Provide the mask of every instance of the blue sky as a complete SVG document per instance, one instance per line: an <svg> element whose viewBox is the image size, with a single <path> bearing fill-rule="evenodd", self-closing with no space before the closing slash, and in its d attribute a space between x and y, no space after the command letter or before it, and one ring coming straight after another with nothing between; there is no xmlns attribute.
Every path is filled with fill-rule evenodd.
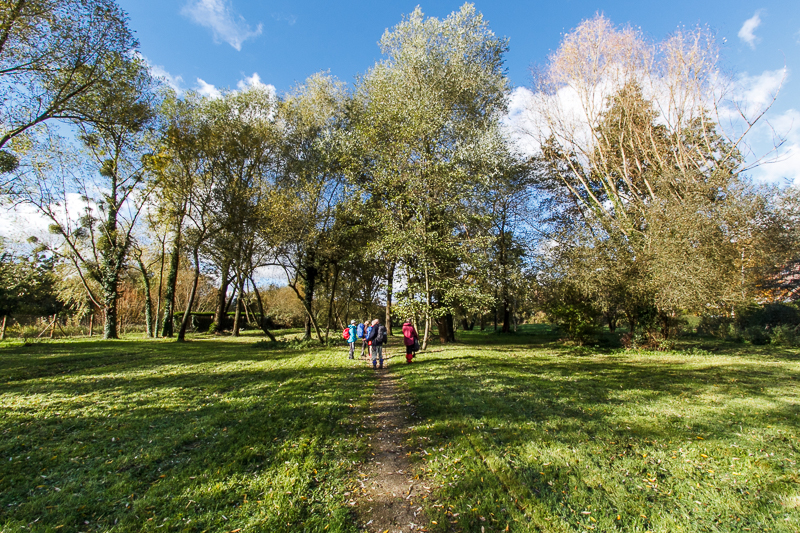
<svg viewBox="0 0 800 533"><path fill-rule="evenodd" d="M326 71L351 84L381 57L377 42L385 30L396 24L419 4L427 16L444 17L461 6L460 2L431 1L335 2L315 0L119 0L140 42L142 52L156 73L169 79L177 87L213 94L217 90L258 82L274 86L278 93L286 92L315 72ZM529 84L529 66L544 63L549 53L557 48L563 35L599 11L616 24L631 24L659 41L681 26L709 25L721 46L722 66L733 76L743 79L746 97L757 103L769 97L783 79L783 86L777 102L767 117L776 131L786 139L779 162L757 168L751 173L755 179L773 182L800 181L800 2L793 0L752 2L711 0L641 1L610 1L560 0L547 2L519 1L515 2L475 1L476 8L483 14L496 34L510 38L510 50L506 58L509 77L516 88ZM749 138L756 151L764 152L772 146L772 129L765 124Z"/></svg>
<svg viewBox="0 0 800 533"><path fill-rule="evenodd" d="M432 1L419 3L412 1L363 2L218 0L120 0L120 6L130 14L130 22L140 41L143 54L154 64L162 67L173 76L181 76L186 87L195 87L197 77L218 87L235 88L238 81L257 72L261 80L284 92L314 72L326 70L349 83L381 57L377 42L385 30L395 25L418 4L428 16L444 17L461 6L459 2ZM474 2L496 33L511 39L507 62L510 78L515 85L527 85L529 65L544 62L549 52L557 48L562 35L599 11L618 24L631 23L658 40L682 25L708 24L723 44L723 61L729 68L754 74L769 69L777 69L800 60L800 3L785 0L756 3L707 0L656 2L559 0L547 2ZM752 30L753 40L749 43L738 36L743 24L757 14L760 21Z"/></svg>

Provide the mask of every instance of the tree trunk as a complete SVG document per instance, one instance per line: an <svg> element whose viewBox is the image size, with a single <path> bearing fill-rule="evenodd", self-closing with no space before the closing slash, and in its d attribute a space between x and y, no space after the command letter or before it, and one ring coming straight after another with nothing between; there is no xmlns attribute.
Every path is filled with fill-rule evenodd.
<svg viewBox="0 0 800 533"><path fill-rule="evenodd" d="M242 312L242 296L243 292L240 279L237 274L237 285L236 290L237 294L235 311L232 334L234 337L238 337L240 333L241 318Z"/></svg>
<svg viewBox="0 0 800 533"><path fill-rule="evenodd" d="M104 303L104 339L118 339L117 319L117 303L118 297L117 280L117 276L110 276L106 278L102 282Z"/></svg>
<svg viewBox="0 0 800 533"><path fill-rule="evenodd" d="M396 265L396 263L392 262L389 267L387 276L386 301L385 326L389 336L393 336L391 316L392 308L393 287L393 283Z"/></svg>
<svg viewBox="0 0 800 533"><path fill-rule="evenodd" d="M145 309L146 331L146 337L152 338L153 323L152 306L152 300L150 292L151 291L150 282L146 269L141 259L141 256L137 257L137 261L142 277L145 295Z"/></svg>
<svg viewBox="0 0 800 533"><path fill-rule="evenodd" d="M501 333L509 333L511 330L511 313L510 304L508 296L508 292L506 287L503 288L502 311L502 324Z"/></svg>
<svg viewBox="0 0 800 533"><path fill-rule="evenodd" d="M166 290L164 305L164 313L162 325L162 337L172 337L174 330L174 310L180 252L180 243L181 235L179 226L177 229L173 240L168 273L167 275Z"/></svg>
<svg viewBox="0 0 800 533"><path fill-rule="evenodd" d="M255 294L259 310L260 316L259 321L259 325L263 332L269 337L271 341L275 342L276 339L266 326L266 318L262 300L259 292L252 278L250 280Z"/></svg>
<svg viewBox="0 0 800 533"><path fill-rule="evenodd" d="M425 284L425 295L426 299L425 316L425 330L423 340L422 350L426 350L430 338L431 328L431 320L430 311L432 303L430 286L427 263L424 268Z"/></svg>
<svg viewBox="0 0 800 533"><path fill-rule="evenodd" d="M317 323L313 316L312 308L316 281L318 271L316 267L310 265L305 267L303 274L304 287L305 291L303 299L303 304L308 315L308 319L305 325L305 330L303 340L307 340L312 338L311 330L312 326L316 329L320 342L324 342Z"/></svg>
<svg viewBox="0 0 800 533"><path fill-rule="evenodd" d="M156 338L159 336L158 325L161 312L161 308L163 287L163 278L165 262L165 256L166 234L163 240L161 240L162 246L162 251L160 261L160 267L158 291L154 324L153 325L152 336Z"/></svg>
<svg viewBox="0 0 800 533"><path fill-rule="evenodd" d="M608 325L610 333L615 333L617 325L617 316L616 312L610 311L606 313L606 318Z"/></svg>
<svg viewBox="0 0 800 533"><path fill-rule="evenodd" d="M6 329L7 323L7 315L4 315L2 321L2 325L0 325L0 341L4 340L5 338Z"/></svg>
<svg viewBox="0 0 800 533"><path fill-rule="evenodd" d="M89 318L89 337L93 337L93 331L94 313L95 309L92 309L92 312Z"/></svg>
<svg viewBox="0 0 800 533"><path fill-rule="evenodd" d="M226 317L227 301L226 302L229 280L230 260L224 260L221 266L221 272L220 285L217 291L217 302L215 310L214 321L216 325L216 333L220 333L225 329L227 316Z"/></svg>
<svg viewBox="0 0 800 533"><path fill-rule="evenodd" d="M186 309L183 315L177 338L177 342L185 342L185 336L189 321L191 320L191 313L196 294L200 274L199 257L198 248L196 247L193 251L193 257L195 264L195 268L193 281Z"/></svg>
<svg viewBox="0 0 800 533"><path fill-rule="evenodd" d="M455 342L454 326L452 313L448 312L437 320L437 324L439 331L439 338L441 343L445 344L449 342Z"/></svg>
<svg viewBox="0 0 800 533"><path fill-rule="evenodd" d="M628 321L629 329L629 333L634 334L637 324L637 317L632 313L630 313L626 312L626 317Z"/></svg>
<svg viewBox="0 0 800 533"><path fill-rule="evenodd" d="M329 302L328 317L326 326L325 339L325 343L327 343L329 337L329 333L331 328L331 324L333 319L333 313L334 301L339 275L339 269L338 265L334 265L334 271L333 282Z"/></svg>

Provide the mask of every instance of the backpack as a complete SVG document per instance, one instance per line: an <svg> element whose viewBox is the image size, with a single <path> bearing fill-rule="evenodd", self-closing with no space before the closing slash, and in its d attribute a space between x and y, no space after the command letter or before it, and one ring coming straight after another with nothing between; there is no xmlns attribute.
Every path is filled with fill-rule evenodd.
<svg viewBox="0 0 800 533"><path fill-rule="evenodd" d="M380 325L378 331L378 333L375 340L377 344L382 344L386 343L387 339L387 330L384 325Z"/></svg>
<svg viewBox="0 0 800 533"><path fill-rule="evenodd" d="M364 336L364 327L363 323L360 323L357 327L357 331L356 329L357 334L357 338L363 338Z"/></svg>
<svg viewBox="0 0 800 533"><path fill-rule="evenodd" d="M349 327L347 327L343 330L342 335L345 340L349 340L350 336L350 334Z"/></svg>

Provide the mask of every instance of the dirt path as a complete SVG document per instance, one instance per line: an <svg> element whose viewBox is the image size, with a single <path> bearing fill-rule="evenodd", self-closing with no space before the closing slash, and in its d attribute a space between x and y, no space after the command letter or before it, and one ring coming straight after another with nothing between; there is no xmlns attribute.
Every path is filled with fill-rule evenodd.
<svg viewBox="0 0 800 533"><path fill-rule="evenodd" d="M371 405L370 421L377 432L371 437L372 460L366 463L359 473L360 494L355 499L355 509L361 529L371 533L407 533L425 530L428 522L418 501L427 490L420 480L414 480L405 443L410 417L408 406L402 399L396 376L391 370L391 364L405 364L404 355L385 361L385 369L373 371L380 377Z"/></svg>

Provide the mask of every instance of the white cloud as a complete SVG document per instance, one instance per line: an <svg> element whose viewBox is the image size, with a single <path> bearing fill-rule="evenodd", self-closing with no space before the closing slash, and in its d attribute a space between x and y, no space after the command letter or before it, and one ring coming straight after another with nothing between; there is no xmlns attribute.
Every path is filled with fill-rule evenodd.
<svg viewBox="0 0 800 533"><path fill-rule="evenodd" d="M761 23L760 15L761 11L759 10L750 18L745 21L738 33L738 37L752 48L754 49L757 38L754 33L756 29Z"/></svg>
<svg viewBox="0 0 800 533"><path fill-rule="evenodd" d="M271 84L264 84L258 74L254 72L252 76L243 78L237 82L237 87L240 91L244 91L250 88L258 88L270 92L274 97L277 93L276 88Z"/></svg>
<svg viewBox="0 0 800 533"><path fill-rule="evenodd" d="M189 17L195 22L212 30L215 42L224 41L240 52L243 42L262 33L262 24L258 24L257 28L253 30L243 17L235 13L230 0L190 0L180 12L185 16Z"/></svg>
<svg viewBox="0 0 800 533"><path fill-rule="evenodd" d="M730 123L741 122L744 117L751 120L767 109L779 94L788 76L787 68L773 70L768 70L756 75L750 75L743 73L734 79L719 107L719 118L726 126Z"/></svg>
<svg viewBox="0 0 800 533"><path fill-rule="evenodd" d="M756 75L742 74L735 79L717 110L720 127L730 140L735 141L747 132L740 147L745 158L745 166L751 169L746 173L756 181L781 184L789 180L800 185L800 111L793 109L782 111L770 108L774 101L781 103L781 91L790 73L784 69L765 71ZM535 155L540 149L539 142L548 136L552 120L559 131L567 131L580 146L590 146L592 142L587 136L590 132L583 103L577 96L574 90L566 85L549 95L535 94L527 88L517 88L510 95L507 114L503 121L508 135L522 154ZM669 107L658 104L665 99L663 91L651 86L646 88L647 96L653 100L661 113L668 111ZM747 123L761 116L752 129ZM594 104L604 101L596 96ZM658 120L664 124L665 119L663 115ZM570 139L561 139L569 144Z"/></svg>
<svg viewBox="0 0 800 533"><path fill-rule="evenodd" d="M167 71L162 65L155 65L147 61L150 71L153 76L162 80L175 91L178 95L182 95L184 91L183 85L184 81L180 75L174 76Z"/></svg>
<svg viewBox="0 0 800 533"><path fill-rule="evenodd" d="M195 91L202 96L210 98L220 98L222 95L220 91L213 85L206 82L198 77L197 80L197 84L195 88Z"/></svg>
<svg viewBox="0 0 800 533"><path fill-rule="evenodd" d="M762 155L764 160L750 172L753 177L757 181L782 184L788 181L800 186L800 111L790 109L782 113L766 117L765 121L757 126L748 136L748 142L753 153Z"/></svg>
<svg viewBox="0 0 800 533"><path fill-rule="evenodd" d="M293 14L281 13L273 13L271 17L277 21L285 21L289 26L293 26L297 21L297 17Z"/></svg>

